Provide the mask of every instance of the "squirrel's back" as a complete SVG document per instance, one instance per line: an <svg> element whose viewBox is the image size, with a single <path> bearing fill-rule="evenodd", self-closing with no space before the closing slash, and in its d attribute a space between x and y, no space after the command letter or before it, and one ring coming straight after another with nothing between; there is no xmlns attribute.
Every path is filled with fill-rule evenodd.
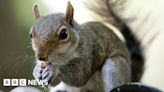
<svg viewBox="0 0 164 92"><path fill-rule="evenodd" d="M80 29L82 36L84 35L88 35L85 37L82 37L82 39L86 38L87 39L89 43L87 44L91 44L95 46L93 47L96 48L97 52L99 52L100 56L100 64L101 66L104 61L104 58L108 58L113 56L116 53L126 58L127 62L130 63L131 63L130 60L130 56L128 51L126 47L126 44L120 40L117 36L112 30L112 29L109 28L102 23L98 22L89 22L85 23L81 25L80 24L78 29ZM103 52L104 54L104 55L102 54ZM89 41L90 40L92 41Z"/></svg>

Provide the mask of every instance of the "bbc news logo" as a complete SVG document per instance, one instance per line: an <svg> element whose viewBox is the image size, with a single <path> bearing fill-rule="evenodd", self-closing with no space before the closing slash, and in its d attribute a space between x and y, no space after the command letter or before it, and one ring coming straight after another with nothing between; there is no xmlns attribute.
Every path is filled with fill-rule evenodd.
<svg viewBox="0 0 164 92"><path fill-rule="evenodd" d="M29 86L36 85L47 86L48 85L48 81L46 80L38 80L40 81L35 80L23 79L3 79L3 86L7 86L5 87L10 86Z"/></svg>

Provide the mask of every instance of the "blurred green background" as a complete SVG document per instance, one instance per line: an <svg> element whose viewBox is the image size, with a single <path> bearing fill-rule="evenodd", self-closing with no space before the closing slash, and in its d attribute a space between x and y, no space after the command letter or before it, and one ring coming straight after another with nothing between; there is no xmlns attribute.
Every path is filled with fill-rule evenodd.
<svg viewBox="0 0 164 92"><path fill-rule="evenodd" d="M0 0L0 45L0 90L8 91L13 88L11 87L3 87L2 84L4 78L22 78L33 79L32 75L32 71L35 64L35 59L33 51L32 51L29 34L28 34L32 25L33 25L35 21L32 10L33 4L37 3L41 9L41 14L43 14L46 9L43 5L42 0Z"/></svg>

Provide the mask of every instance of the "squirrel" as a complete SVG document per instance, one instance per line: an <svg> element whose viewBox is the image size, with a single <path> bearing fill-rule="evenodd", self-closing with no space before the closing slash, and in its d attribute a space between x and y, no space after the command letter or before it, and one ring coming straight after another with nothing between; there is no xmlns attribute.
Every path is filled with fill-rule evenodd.
<svg viewBox="0 0 164 92"><path fill-rule="evenodd" d="M49 83L49 85L54 87L62 83L69 86L70 88L75 89L76 87L76 91L70 91L64 88L60 88L54 92L108 92L114 88L121 85L131 82L133 78L132 74L132 70L131 65L132 67L133 62L131 62L131 57L126 44L119 39L112 30L103 24L99 22L88 22L80 25L75 21L73 17L74 13L74 8L69 1L67 5L66 13L59 13L51 14L44 16L40 16L39 10L36 4L33 9L36 20L36 24L32 26L30 33L29 32L32 42L32 47L35 53L37 63L33 71L33 75L36 80L47 80Z"/></svg>

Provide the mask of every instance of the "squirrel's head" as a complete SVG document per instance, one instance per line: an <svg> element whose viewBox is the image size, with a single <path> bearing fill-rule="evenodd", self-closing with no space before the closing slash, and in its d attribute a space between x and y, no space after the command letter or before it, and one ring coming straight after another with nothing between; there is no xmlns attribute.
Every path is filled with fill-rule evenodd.
<svg viewBox="0 0 164 92"><path fill-rule="evenodd" d="M67 8L65 14L59 13L49 15L45 16L40 16L38 7L36 4L34 7L34 9L33 9L36 20L36 24L32 27L30 32L30 36L32 40L32 46L38 60L45 61L49 61L50 57L55 57L55 55L60 56L58 55L67 56L73 52L73 50L77 47L75 47L78 40L78 38L76 30L73 29L76 27L74 27L76 23L73 20L73 16L74 10L70 2L68 2Z"/></svg>

